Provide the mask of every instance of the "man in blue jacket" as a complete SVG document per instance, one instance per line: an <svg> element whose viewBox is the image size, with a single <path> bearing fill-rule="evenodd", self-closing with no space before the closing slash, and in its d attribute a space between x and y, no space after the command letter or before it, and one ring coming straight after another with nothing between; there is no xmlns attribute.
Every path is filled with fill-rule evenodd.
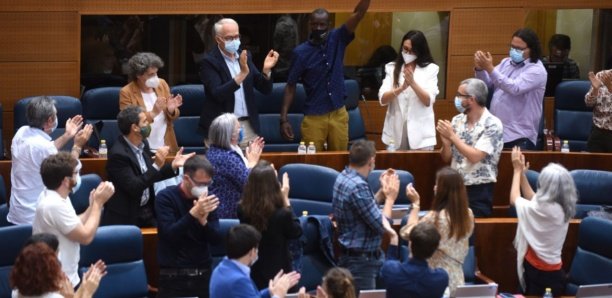
<svg viewBox="0 0 612 298"><path fill-rule="evenodd" d="M250 277L250 267L257 261L258 255L258 248L261 238L261 234L253 227L249 225L241 224L231 228L228 233L226 241L227 257L213 271L210 283L210 298L226 298L245 297L252 298L256 297L267 298L284 298L290 288L297 284L300 278L300 274L296 272L287 273L283 273L282 270L269 282L269 287L260 291Z"/></svg>

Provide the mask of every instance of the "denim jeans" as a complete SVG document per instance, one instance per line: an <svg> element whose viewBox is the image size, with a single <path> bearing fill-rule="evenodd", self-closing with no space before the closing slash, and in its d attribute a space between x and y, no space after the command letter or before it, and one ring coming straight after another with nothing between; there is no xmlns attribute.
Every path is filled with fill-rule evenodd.
<svg viewBox="0 0 612 298"><path fill-rule="evenodd" d="M358 294L360 290L376 289L376 278L378 275L382 266L384 256L382 254L377 257L353 256L341 256L338 265L349 270L353 276L355 285L356 294Z"/></svg>

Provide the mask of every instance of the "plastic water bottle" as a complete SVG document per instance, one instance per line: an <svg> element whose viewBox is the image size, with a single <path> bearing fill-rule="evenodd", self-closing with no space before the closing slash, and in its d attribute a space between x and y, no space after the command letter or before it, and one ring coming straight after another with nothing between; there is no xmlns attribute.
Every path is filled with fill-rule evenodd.
<svg viewBox="0 0 612 298"><path fill-rule="evenodd" d="M563 143L562 147L561 148L561 152L565 153L569 153L570 151L569 143L568 140L564 140Z"/></svg>
<svg viewBox="0 0 612 298"><path fill-rule="evenodd" d="M307 210L303 210L302 213L302 217L307 217L308 215L308 211Z"/></svg>
<svg viewBox="0 0 612 298"><path fill-rule="evenodd" d="M544 295L541 297L546 298L553 298L553 296L551 288L546 288Z"/></svg>
<svg viewBox="0 0 612 298"><path fill-rule="evenodd" d="M298 154L306 154L306 147L305 142L301 141L299 145L297 151Z"/></svg>
<svg viewBox="0 0 612 298"><path fill-rule="evenodd" d="M307 150L307 154L315 154L316 152L316 148L314 144L314 142L309 142L309 144Z"/></svg>
<svg viewBox="0 0 612 298"><path fill-rule="evenodd" d="M390 141L387 147L387 151L390 152L395 152L396 150L396 148L393 140L390 140Z"/></svg>
<svg viewBox="0 0 612 298"><path fill-rule="evenodd" d="M101 158L107 158L107 154L108 150L106 143L106 142L103 138L100 142L100 145L98 151L100 159Z"/></svg>

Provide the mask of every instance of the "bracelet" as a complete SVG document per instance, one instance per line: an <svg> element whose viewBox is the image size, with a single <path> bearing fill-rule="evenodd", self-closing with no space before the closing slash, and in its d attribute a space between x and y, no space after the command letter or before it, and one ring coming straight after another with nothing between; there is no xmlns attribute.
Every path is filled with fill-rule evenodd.
<svg viewBox="0 0 612 298"><path fill-rule="evenodd" d="M416 208L420 209L420 204L414 204L413 202L412 207L413 209Z"/></svg>
<svg viewBox="0 0 612 298"><path fill-rule="evenodd" d="M82 148L76 145L75 144L72 148L72 150L78 150L79 152L83 149Z"/></svg>

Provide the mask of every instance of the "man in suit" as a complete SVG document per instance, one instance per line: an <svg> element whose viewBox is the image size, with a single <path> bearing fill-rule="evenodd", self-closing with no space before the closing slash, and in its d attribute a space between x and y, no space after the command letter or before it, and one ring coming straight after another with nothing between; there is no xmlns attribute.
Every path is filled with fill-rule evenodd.
<svg viewBox="0 0 612 298"><path fill-rule="evenodd" d="M106 204L102 220L103 225L123 224L134 225L141 227L156 226L153 203L155 195L153 185L154 183L177 175L177 169L182 166L187 159L196 153L182 155L182 147L178 152L171 164L164 163L169 151L169 146L164 146L157 149L152 160L151 151L146 138L150 135L151 128L143 109L138 106L128 106L118 114L117 119L119 129L121 134L110 150L106 167L109 180L115 185L115 193Z"/></svg>
<svg viewBox="0 0 612 298"><path fill-rule="evenodd" d="M258 248L261 238L261 234L253 227L249 225L241 224L231 228L228 233L226 240L227 258L223 260L214 270L211 277L210 286L210 297L214 298L221 297L229 298L238 297L284 298L290 288L297 284L300 278L300 274L296 272L287 273L279 272L269 283L269 287L260 291L250 277L250 267L257 261L258 255Z"/></svg>
<svg viewBox="0 0 612 298"><path fill-rule="evenodd" d="M272 90L271 69L276 65L279 55L276 51L272 50L268 53L264 61L262 72L259 71L253 62L250 54L245 50L239 51L240 43L239 27L236 21L228 18L220 19L214 26L215 40L218 46L213 48L206 56L201 63L200 75L206 93L199 123L200 130L207 139L209 126L215 118L224 113L233 113L237 116L244 131L244 137L240 144L240 148L245 148L249 142L257 138L259 130L259 122L257 106L255 99L254 88L265 94L269 94Z"/></svg>

